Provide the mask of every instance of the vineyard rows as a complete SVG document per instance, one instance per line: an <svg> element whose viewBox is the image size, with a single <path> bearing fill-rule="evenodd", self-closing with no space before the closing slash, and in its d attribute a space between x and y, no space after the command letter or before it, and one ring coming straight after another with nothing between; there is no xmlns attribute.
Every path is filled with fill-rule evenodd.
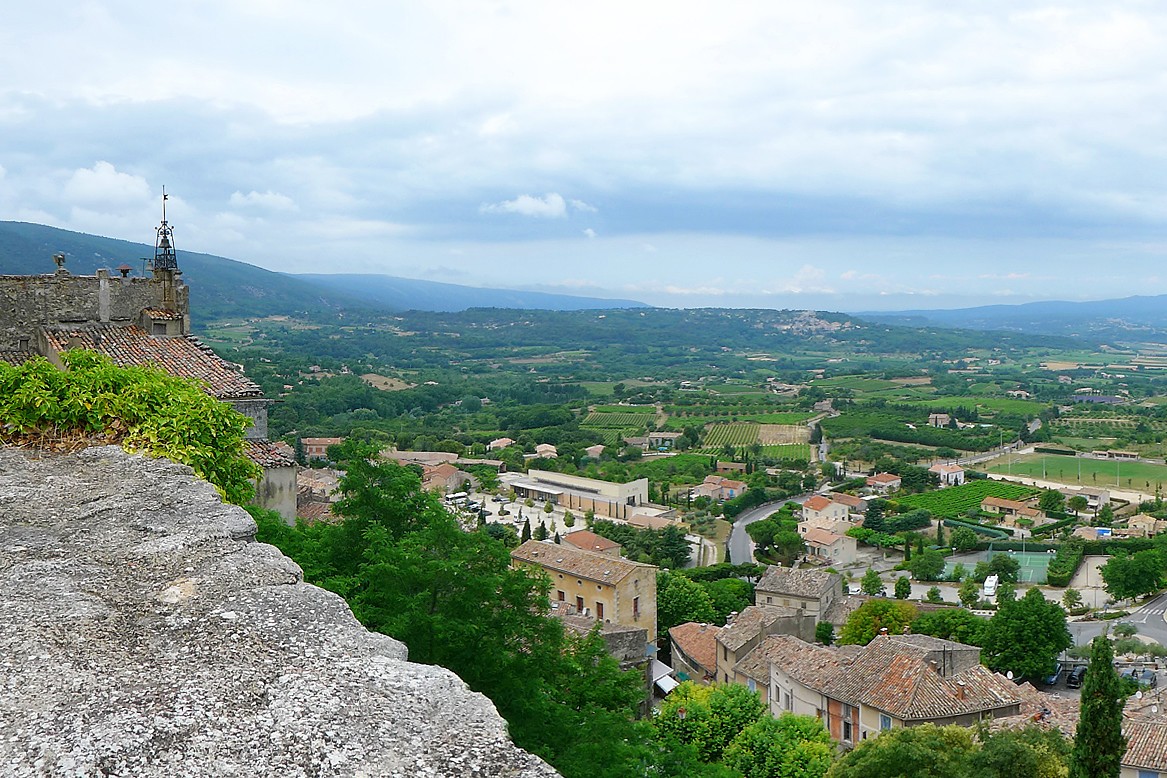
<svg viewBox="0 0 1167 778"><path fill-rule="evenodd" d="M582 422L582 426L604 428L638 428L646 426L654 420L654 414L633 412L591 412Z"/></svg>
<svg viewBox="0 0 1167 778"><path fill-rule="evenodd" d="M971 481L963 485L945 488L937 491L910 495L896 499L904 507L926 509L936 516L946 518L959 518L972 508L978 508L985 497L991 496L1013 500L1023 500L1036 494L1041 490L1019 484L988 479Z"/></svg>

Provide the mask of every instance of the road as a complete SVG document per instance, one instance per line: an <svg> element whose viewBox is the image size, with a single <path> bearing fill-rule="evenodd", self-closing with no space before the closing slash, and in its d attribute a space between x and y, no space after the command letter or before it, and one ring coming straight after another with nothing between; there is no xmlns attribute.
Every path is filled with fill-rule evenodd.
<svg viewBox="0 0 1167 778"><path fill-rule="evenodd" d="M1167 646L1167 622L1164 617L1167 610L1167 592L1143 605L1128 616L1108 621L1085 621L1069 622L1068 625L1076 645L1085 644L1101 633L1104 628L1119 623L1128 623L1136 626L1140 636L1154 640L1163 646Z"/></svg>
<svg viewBox="0 0 1167 778"><path fill-rule="evenodd" d="M736 565L754 561L753 552L753 544L745 529L747 525L765 518L773 514L786 502L796 502L800 504L810 497L811 492L795 497L761 505L740 514L734 522L728 545L728 560Z"/></svg>

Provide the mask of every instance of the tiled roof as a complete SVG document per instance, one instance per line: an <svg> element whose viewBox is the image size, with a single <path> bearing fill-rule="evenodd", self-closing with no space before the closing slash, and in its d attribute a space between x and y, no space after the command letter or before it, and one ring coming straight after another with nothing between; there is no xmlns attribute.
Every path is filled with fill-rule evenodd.
<svg viewBox="0 0 1167 778"><path fill-rule="evenodd" d="M655 578L656 566L632 562L626 559L607 556L544 541L530 540L510 552L512 559L538 565L552 571L561 572L592 581L614 584L635 573Z"/></svg>
<svg viewBox="0 0 1167 778"><path fill-rule="evenodd" d="M765 605L753 605L747 607L734 618L733 622L720 629L717 634L717 642L735 652L750 640L755 638L781 618L795 616L799 613L797 609L783 606Z"/></svg>
<svg viewBox="0 0 1167 778"><path fill-rule="evenodd" d="M1079 703L1077 699L1070 699L1042 692L1027 682L1016 685L1015 690L1022 701L1019 715L994 719L990 727L997 730L1002 729L1023 728L1035 724L1044 728L1056 729L1066 738L1073 738L1080 716Z"/></svg>
<svg viewBox="0 0 1167 778"><path fill-rule="evenodd" d="M946 677L928 662L929 654L935 647L931 641L905 640L892 636L875 638L849 665L846 672L829 681L825 690L830 696L852 704L869 705L906 721L922 721L955 717L1020 705L1020 698L1012 682L978 664ZM956 645L966 650L976 649L942 640L943 644ZM922 638L927 636L905 636L911 638Z"/></svg>
<svg viewBox="0 0 1167 778"><path fill-rule="evenodd" d="M679 647L683 653L712 675L716 673L716 636L719 629L711 625L694 622L688 622L669 629L670 640Z"/></svg>
<svg viewBox="0 0 1167 778"><path fill-rule="evenodd" d="M621 544L587 530L578 530L565 535L560 539L575 548L599 553L621 548Z"/></svg>
<svg viewBox="0 0 1167 778"><path fill-rule="evenodd" d="M829 496L832 501L854 508L862 510L866 507L866 501L859 497L844 493L831 493Z"/></svg>
<svg viewBox="0 0 1167 778"><path fill-rule="evenodd" d="M44 333L51 347L58 352L73 348L88 349L108 356L119 366L151 366L159 368L175 376L202 381L206 386L207 392L218 399L255 398L263 397L261 389L232 364L224 360L192 336L165 338L152 336L139 326L88 325L80 328L44 328Z"/></svg>
<svg viewBox="0 0 1167 778"><path fill-rule="evenodd" d="M1124 729L1128 739L1126 752L1120 763L1125 767L1130 767L1142 770L1163 772L1167 771L1167 714L1125 722Z"/></svg>
<svg viewBox="0 0 1167 778"><path fill-rule="evenodd" d="M311 501L297 507L296 516L310 522L316 522L335 518L331 511L332 503L325 502Z"/></svg>
<svg viewBox="0 0 1167 778"><path fill-rule="evenodd" d="M822 547L828 547L833 545L840 540L843 536L830 531L821 527L811 527L803 536L806 543L812 545Z"/></svg>
<svg viewBox="0 0 1167 778"><path fill-rule="evenodd" d="M249 440L244 441L244 454L254 462L264 468L294 467L296 463L294 453L287 444L280 442L275 442L264 440Z"/></svg>
<svg viewBox="0 0 1167 778"><path fill-rule="evenodd" d="M4 351L0 350L0 361L14 365L21 365L29 361L38 356L35 352L24 350L16 350Z"/></svg>
<svg viewBox="0 0 1167 778"><path fill-rule="evenodd" d="M820 495L815 495L805 500L804 507L814 511L821 511L830 506L833 500Z"/></svg>
<svg viewBox="0 0 1167 778"><path fill-rule="evenodd" d="M627 519L626 523L632 526L650 529L662 529L671 526L681 526L678 522L668 519L655 516L650 516L638 513Z"/></svg>
<svg viewBox="0 0 1167 778"><path fill-rule="evenodd" d="M770 566L756 586L756 590L797 596L807 598L818 598L831 589L840 579L838 574L812 569L795 569L779 566Z"/></svg>
<svg viewBox="0 0 1167 778"><path fill-rule="evenodd" d="M843 670L847 658L838 650L812 644L790 635L775 635L767 638L751 655L765 647L765 654L773 664L799 683L811 689L823 689ZM770 683L767 676L766 683Z"/></svg>
<svg viewBox="0 0 1167 778"><path fill-rule="evenodd" d="M929 472L942 473L950 473L963 472L964 468L958 465L944 464L937 464L929 468Z"/></svg>
<svg viewBox="0 0 1167 778"><path fill-rule="evenodd" d="M345 437L320 437L314 438L306 437L301 439L301 443L306 446L326 446L339 445L345 442Z"/></svg>
<svg viewBox="0 0 1167 778"><path fill-rule="evenodd" d="M901 477L890 473L878 473L873 476L867 478L867 483L884 484L888 484L902 481Z"/></svg>
<svg viewBox="0 0 1167 778"><path fill-rule="evenodd" d="M1020 510L1028 507L1026 503L993 496L986 496L982 501L982 506L990 506L1002 508L1009 508L1015 510Z"/></svg>
<svg viewBox="0 0 1167 778"><path fill-rule="evenodd" d="M141 312L152 319L159 320L180 320L184 317L178 312L165 309L151 308L146 308Z"/></svg>
<svg viewBox="0 0 1167 778"><path fill-rule="evenodd" d="M867 595L849 594L833 600L821 615L820 619L837 626L844 625L849 615L865 602L871 598Z"/></svg>

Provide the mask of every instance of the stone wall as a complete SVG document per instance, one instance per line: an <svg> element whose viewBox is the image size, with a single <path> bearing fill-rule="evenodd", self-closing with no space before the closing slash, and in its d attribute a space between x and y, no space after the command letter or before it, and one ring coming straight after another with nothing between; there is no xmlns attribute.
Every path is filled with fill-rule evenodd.
<svg viewBox="0 0 1167 778"><path fill-rule="evenodd" d="M0 350L28 349L34 345L35 331L40 326L92 323L138 323L143 308L164 308L182 313L185 321L189 321L189 289L168 272L160 273L155 277L112 277L107 270L98 270L95 276L74 276L63 270L50 274L20 276L0 275Z"/></svg>
<svg viewBox="0 0 1167 778"><path fill-rule="evenodd" d="M7 776L108 775L139 776L553 776L552 768L509 742L505 725L490 702L442 668L411 664L401 643L363 630L341 598L303 582L300 569L271 546L252 541L255 525L242 509L222 504L213 488L185 467L107 447L38 459L18 450L0 449L0 728L0 774Z"/></svg>
<svg viewBox="0 0 1167 778"><path fill-rule="evenodd" d="M229 402L236 411L252 419L253 425L247 429L245 434L247 439L256 440L268 440L268 407L274 401L264 398L258 399L234 399Z"/></svg>

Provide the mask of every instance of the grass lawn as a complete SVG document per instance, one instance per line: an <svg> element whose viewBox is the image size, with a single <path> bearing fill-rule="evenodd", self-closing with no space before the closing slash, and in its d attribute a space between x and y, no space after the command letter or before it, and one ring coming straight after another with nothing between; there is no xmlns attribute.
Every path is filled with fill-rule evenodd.
<svg viewBox="0 0 1167 778"><path fill-rule="evenodd" d="M1123 488L1152 491L1158 486L1167 482L1167 465L1125 461L1099 460L1087 458L1041 454L1034 454L1011 458L1011 463L1002 457L994 460L986 470L995 473L1008 473L1076 485Z"/></svg>

